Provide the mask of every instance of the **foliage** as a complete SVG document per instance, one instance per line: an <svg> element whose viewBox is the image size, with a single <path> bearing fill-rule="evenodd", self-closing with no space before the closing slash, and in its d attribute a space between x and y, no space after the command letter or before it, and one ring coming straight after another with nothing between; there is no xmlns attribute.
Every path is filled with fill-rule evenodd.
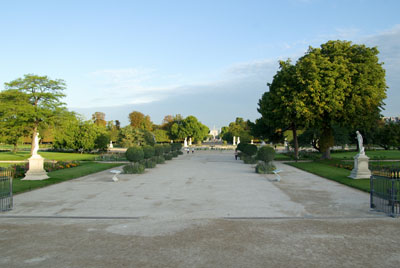
<svg viewBox="0 0 400 268"><path fill-rule="evenodd" d="M166 160L172 160L173 156L173 154L171 153L168 153L164 154L165 161Z"/></svg>
<svg viewBox="0 0 400 268"><path fill-rule="evenodd" d="M97 149L99 149L101 151L106 151L108 147L110 142L110 138L109 138L108 134L104 133L100 133L96 138L94 142L95 142L94 148Z"/></svg>
<svg viewBox="0 0 400 268"><path fill-rule="evenodd" d="M172 143L171 146L171 150L173 151L177 151L181 150L182 146L182 144L180 143Z"/></svg>
<svg viewBox="0 0 400 268"><path fill-rule="evenodd" d="M108 134L110 138L110 141L116 142L118 139L119 133L119 129L115 123L114 125L114 121L108 121L106 127Z"/></svg>
<svg viewBox="0 0 400 268"><path fill-rule="evenodd" d="M140 174L144 173L145 169L145 166L143 164L137 163L132 163L134 164L130 164L123 167L123 173L126 174Z"/></svg>
<svg viewBox="0 0 400 268"><path fill-rule="evenodd" d="M273 162L260 162L256 165L255 169L256 173L263 174L272 174L273 172L276 168L272 163Z"/></svg>
<svg viewBox="0 0 400 268"><path fill-rule="evenodd" d="M171 152L171 145L169 144L164 144L163 146L164 150L164 154L167 153Z"/></svg>
<svg viewBox="0 0 400 268"><path fill-rule="evenodd" d="M105 113L100 112L96 112L92 115L92 119L94 123L98 126L102 127L106 127L107 123L107 121L105 119Z"/></svg>
<svg viewBox="0 0 400 268"><path fill-rule="evenodd" d="M193 116L189 116L184 119L178 118L177 118L172 124L169 131L170 132L170 136L174 139L178 139L182 140L186 137L190 137L194 139L194 141L201 141L206 138L209 132L209 131L208 127L199 122L197 118Z"/></svg>
<svg viewBox="0 0 400 268"><path fill-rule="evenodd" d="M400 124L391 122L386 124L382 126L378 126L377 128L377 132L376 143L383 147L386 151L393 147L396 148L400 149Z"/></svg>
<svg viewBox="0 0 400 268"><path fill-rule="evenodd" d="M269 146L262 146L258 151L257 155L257 159L258 159L267 163L273 161L275 156L275 152L274 148L273 148Z"/></svg>
<svg viewBox="0 0 400 268"><path fill-rule="evenodd" d="M152 158L155 154L155 148L152 146L149 145L145 145L142 147L144 155L144 159L148 159Z"/></svg>
<svg viewBox="0 0 400 268"><path fill-rule="evenodd" d="M155 155L158 156L160 156L164 154L164 146L161 144L156 144L154 147L155 151Z"/></svg>
<svg viewBox="0 0 400 268"><path fill-rule="evenodd" d="M228 129L227 127L223 127L221 132L221 136L223 140L225 140L230 143L234 142L233 141L233 137L235 136L236 138L240 137L241 144L242 143L248 143L254 138L252 137L250 131L251 133L250 127L248 121L244 121L243 118L237 117L235 121L230 123Z"/></svg>
<svg viewBox="0 0 400 268"><path fill-rule="evenodd" d="M134 147L129 147L126 152L126 157L128 161L133 162L138 162L144 159L144 154L143 149L139 146L132 146Z"/></svg>
<svg viewBox="0 0 400 268"><path fill-rule="evenodd" d="M149 132L145 130L137 128L133 128L132 126L128 125L128 126L121 128L120 131L118 140L119 144L123 147L130 147L134 145L154 145L154 139L153 135Z"/></svg>
<svg viewBox="0 0 400 268"><path fill-rule="evenodd" d="M173 157L178 157L179 154L178 151L172 151L171 153Z"/></svg>
<svg viewBox="0 0 400 268"><path fill-rule="evenodd" d="M130 126L135 129L140 129L150 131L152 130L153 123L151 121L150 116L146 115L146 116L140 112L136 111L134 111L129 114Z"/></svg>
<svg viewBox="0 0 400 268"><path fill-rule="evenodd" d="M29 115L34 112L28 110L32 110L33 106L29 104L29 99L28 95L17 90L8 90L0 92L0 140L8 144L14 145L13 152L17 152L17 146L18 142L22 137L27 135L30 131L28 126L30 120Z"/></svg>
<svg viewBox="0 0 400 268"><path fill-rule="evenodd" d="M151 159L147 159L145 162L145 168L155 168L157 163L156 162L155 160Z"/></svg>
<svg viewBox="0 0 400 268"><path fill-rule="evenodd" d="M23 99L26 103L20 108L25 110L24 117L18 117L18 120L21 119L26 127L30 130L33 138L35 137L39 127L44 125L48 125L54 123L56 119L56 115L63 109L64 104L60 101L64 97L63 90L67 87L64 81L60 79L53 80L46 76L40 76L32 74L26 74L23 78L19 78L5 84L6 90L16 90L26 95ZM31 152L32 152L34 146L34 142L32 137L32 145Z"/></svg>
<svg viewBox="0 0 400 268"><path fill-rule="evenodd" d="M164 156L160 155L158 157L157 155L156 163L159 164L164 164L165 163L165 159Z"/></svg>
<svg viewBox="0 0 400 268"><path fill-rule="evenodd" d="M243 148L243 153L244 153L249 156L254 156L257 152L258 149L256 145L252 144L245 144Z"/></svg>
<svg viewBox="0 0 400 268"><path fill-rule="evenodd" d="M154 135L157 143L158 142L169 142L170 140L169 135L168 137L168 132L166 130L162 129L157 129L153 130L153 132Z"/></svg>
<svg viewBox="0 0 400 268"><path fill-rule="evenodd" d="M248 155L243 153L242 155L241 153L240 159L243 160L244 163L247 164L256 164L257 162L257 161L256 157Z"/></svg>

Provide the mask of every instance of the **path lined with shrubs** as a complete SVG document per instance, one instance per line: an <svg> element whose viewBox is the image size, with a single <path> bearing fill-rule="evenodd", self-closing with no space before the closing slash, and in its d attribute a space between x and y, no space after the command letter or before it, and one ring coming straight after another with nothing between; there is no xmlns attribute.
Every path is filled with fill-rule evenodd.
<svg viewBox="0 0 400 268"><path fill-rule="evenodd" d="M400 221L369 212L368 194L276 162L277 168L282 169L280 183L270 181L275 175L262 175L254 172L254 167L234 158L233 152L197 151L193 154L185 154L152 169L146 169L144 174L120 174L118 182L112 182L112 172L106 171L15 196L15 210L0 214L0 226L3 242L0 246L0 266L10 267L224 267L398 267L399 235Z"/></svg>

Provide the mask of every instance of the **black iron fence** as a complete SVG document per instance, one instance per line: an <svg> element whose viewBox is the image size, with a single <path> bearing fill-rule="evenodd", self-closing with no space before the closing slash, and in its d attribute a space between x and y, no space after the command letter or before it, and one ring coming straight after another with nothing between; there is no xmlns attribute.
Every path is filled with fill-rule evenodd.
<svg viewBox="0 0 400 268"><path fill-rule="evenodd" d="M0 170L0 211L7 211L12 209L13 207L12 183L13 174L12 173L12 169L3 169L5 170Z"/></svg>
<svg viewBox="0 0 400 268"><path fill-rule="evenodd" d="M370 205L374 210L381 211L393 217L397 217L400 216L400 167L393 166L391 167L384 167L376 168L372 170L372 175L370 181L371 186L370 197Z"/></svg>

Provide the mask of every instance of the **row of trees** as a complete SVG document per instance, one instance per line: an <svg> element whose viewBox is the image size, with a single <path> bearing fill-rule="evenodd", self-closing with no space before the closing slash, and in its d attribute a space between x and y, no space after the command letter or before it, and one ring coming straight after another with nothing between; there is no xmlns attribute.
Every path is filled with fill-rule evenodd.
<svg viewBox="0 0 400 268"><path fill-rule="evenodd" d="M316 145L323 154L323 158L330 159L330 149L335 143L335 137L341 137L333 132L343 129L352 130L358 129L365 137L375 128L381 117L380 113L384 105L383 101L386 97L386 91L385 72L377 56L379 52L376 47L371 48L345 41L330 41L317 48L310 47L307 53L294 64L289 60L280 62L280 66L271 83L268 83L269 91L264 93L258 104L258 110L262 116L258 119L253 127L253 133L257 136L274 141L282 140L283 133L288 130L292 130L295 155L297 159L299 146L298 133L299 129L304 133L312 133Z"/></svg>
<svg viewBox="0 0 400 268"><path fill-rule="evenodd" d="M209 129L193 116L184 118L180 115L173 116L167 115L161 125L153 124L149 116L136 111L129 114L130 125L121 128L120 121L106 121L105 113L97 112L92 115L92 120L86 120L75 113L67 110L62 100L66 86L65 82L60 79L53 80L46 76L27 74L22 77L5 84L5 90L0 92L0 142L14 145L14 152L17 148L18 142L25 137L34 137L38 131L43 139L43 132L51 135L50 141L56 149L69 149L82 152L97 149L106 149L111 141L125 147L130 147L134 145L152 145L156 142L170 142L170 140L180 141L187 137L197 141L201 141L208 136Z"/></svg>

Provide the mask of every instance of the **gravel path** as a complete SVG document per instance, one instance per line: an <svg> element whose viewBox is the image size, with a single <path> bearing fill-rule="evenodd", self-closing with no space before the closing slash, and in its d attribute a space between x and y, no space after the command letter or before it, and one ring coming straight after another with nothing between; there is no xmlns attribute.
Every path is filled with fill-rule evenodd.
<svg viewBox="0 0 400 268"><path fill-rule="evenodd" d="M379 213L371 212L369 208L369 195L280 163L275 163L282 170L280 183L273 181L275 175L261 175L254 173L254 167L235 160L231 152L207 151L181 156L141 175L118 175L119 182L112 182L112 172L106 171L15 196L13 211L0 214L0 267L377 267L398 267L400 260L400 220L389 218Z"/></svg>

